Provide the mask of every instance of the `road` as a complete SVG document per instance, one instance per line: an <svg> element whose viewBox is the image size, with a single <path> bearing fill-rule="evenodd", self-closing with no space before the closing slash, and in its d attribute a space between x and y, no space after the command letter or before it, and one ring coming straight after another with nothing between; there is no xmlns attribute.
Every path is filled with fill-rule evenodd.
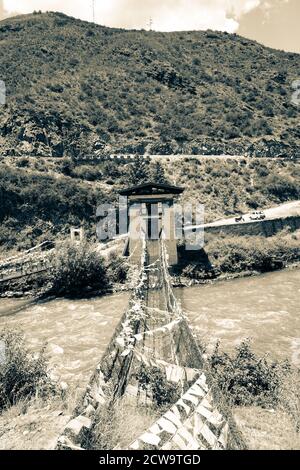
<svg viewBox="0 0 300 470"><path fill-rule="evenodd" d="M266 218L265 220L269 220L288 217L293 216L300 216L300 200L291 202L285 203L272 208L266 209L264 211ZM229 225L233 225L238 224L235 221L235 217L231 218L220 219L214 222L204 225L204 227L213 227ZM257 222L250 219L250 213L243 215L244 221L238 223L241 224L252 222ZM193 228L201 227L200 225L198 226L193 226ZM187 230L190 227L186 227Z"/></svg>

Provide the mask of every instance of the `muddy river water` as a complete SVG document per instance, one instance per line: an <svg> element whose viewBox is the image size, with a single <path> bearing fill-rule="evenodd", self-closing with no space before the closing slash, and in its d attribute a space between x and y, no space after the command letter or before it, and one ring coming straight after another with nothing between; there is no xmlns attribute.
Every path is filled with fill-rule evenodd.
<svg viewBox="0 0 300 470"><path fill-rule="evenodd" d="M279 359L289 358L295 366L300 366L300 270L288 270L259 276L176 290L176 294L189 318L191 325L198 330L198 336L207 346L208 351L212 351L217 340L221 339L222 350L231 351L243 338L252 337L254 350L260 353L269 353L271 357ZM81 387L87 382L96 365L99 361L127 304L129 294L123 293L105 297L86 300L53 300L42 303L29 303L23 300L0 299L0 331L6 326L12 328L20 328L25 331L26 337L31 348L36 351L47 342L47 352L53 373L69 384Z"/></svg>

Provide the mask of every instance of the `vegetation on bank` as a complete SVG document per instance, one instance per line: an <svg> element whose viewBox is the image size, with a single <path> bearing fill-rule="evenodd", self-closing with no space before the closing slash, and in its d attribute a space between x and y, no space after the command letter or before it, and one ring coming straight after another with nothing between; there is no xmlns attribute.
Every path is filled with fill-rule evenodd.
<svg viewBox="0 0 300 470"><path fill-rule="evenodd" d="M98 245L86 241L81 243L75 243L68 241L64 241L49 255L50 267L47 271L34 275L15 280L0 283L0 293L4 296L8 293L16 292L21 295L28 294L38 297L46 297L53 296L71 298L87 296L91 294L96 295L101 295L111 291L114 287L126 283L130 270L130 266L125 258L121 257L116 251L112 251L105 259L102 255Z"/></svg>
<svg viewBox="0 0 300 470"><path fill-rule="evenodd" d="M0 343L1 347L0 364L0 412L9 407L23 400L29 400L34 397L46 398L57 393L57 389L55 384L53 384L48 374L48 362L45 353L45 348L41 349L38 354L34 354L29 350L25 340L24 332L20 331L10 330L5 329L0 332Z"/></svg>
<svg viewBox="0 0 300 470"><path fill-rule="evenodd" d="M208 255L210 261L222 274L229 274L245 272L249 271L262 273L272 271L276 269L284 267L290 263L296 262L300 260L300 231L292 233L284 230L271 237L267 238L263 236L246 236L208 235L205 250Z"/></svg>
<svg viewBox="0 0 300 470"><path fill-rule="evenodd" d="M117 283L125 283L129 267L125 259L114 252L111 253L107 259L103 257L95 245L84 242L77 244L65 242L60 248L56 249L53 256L52 267L48 280L51 286L47 294L52 295L68 297L81 297L87 294L92 293L102 294L106 292Z"/></svg>
<svg viewBox="0 0 300 470"><path fill-rule="evenodd" d="M174 269L175 278L181 283L181 277L199 281L204 281L219 278L217 277L225 278L233 276L242 276L248 274L257 274L270 272L285 268L291 265L297 265L300 261L300 230L293 232L287 228L269 237L262 235L232 235L222 232L214 234L207 233L205 236L205 243L202 255L203 261L199 263L199 254L195 256L193 261L182 259L178 267Z"/></svg>
<svg viewBox="0 0 300 470"><path fill-rule="evenodd" d="M110 283L104 259L97 251L94 246L86 243L75 244L73 243L64 243L63 246L56 250L52 258L52 267L49 278L51 286L50 293L59 296L81 296L90 291L96 290L100 292L106 291Z"/></svg>
<svg viewBox="0 0 300 470"><path fill-rule="evenodd" d="M260 357L255 354L252 348L249 340L244 340L236 349L235 354L231 355L221 351L219 342L209 360L209 366L215 386L219 388L224 396L226 403L233 407L237 407L254 406L269 409L281 409L290 415L295 425L297 432L300 432L300 370L295 368L287 361L280 362L272 360L267 355Z"/></svg>

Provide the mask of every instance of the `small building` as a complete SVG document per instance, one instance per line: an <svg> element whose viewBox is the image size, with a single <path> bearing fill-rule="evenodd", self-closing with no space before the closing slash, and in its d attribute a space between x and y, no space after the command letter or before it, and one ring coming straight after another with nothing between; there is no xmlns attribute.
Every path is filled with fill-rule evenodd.
<svg viewBox="0 0 300 470"><path fill-rule="evenodd" d="M178 264L177 241L175 223L175 216L174 205L178 197L184 190L183 188L167 184L161 184L150 182L125 189L119 192L120 195L127 198L127 213L129 228L129 241L127 253L131 258L132 262L139 262L142 250L142 240L143 236L146 238L150 264L159 258L159 245L158 240L163 235L165 240L169 257L169 264L174 265Z"/></svg>
<svg viewBox="0 0 300 470"><path fill-rule="evenodd" d="M82 227L78 228L72 227L70 229L70 237L72 242L76 242L80 243L84 241L85 237L85 235L84 228Z"/></svg>

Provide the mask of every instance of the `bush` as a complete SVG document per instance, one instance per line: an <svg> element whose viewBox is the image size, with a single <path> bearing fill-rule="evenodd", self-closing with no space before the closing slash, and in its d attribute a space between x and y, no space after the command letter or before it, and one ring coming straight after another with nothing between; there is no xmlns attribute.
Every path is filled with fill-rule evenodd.
<svg viewBox="0 0 300 470"><path fill-rule="evenodd" d="M142 390L146 390L150 392L153 400L156 405L160 407L167 405L174 404L180 397L179 385L168 382L165 375L159 368L155 367L147 367L142 364L136 376L136 378Z"/></svg>
<svg viewBox="0 0 300 470"><path fill-rule="evenodd" d="M109 279L111 283L123 283L126 281L128 273L129 267L128 263L125 260L125 259L120 256L115 252L112 252L109 257L108 261L107 274Z"/></svg>
<svg viewBox="0 0 300 470"><path fill-rule="evenodd" d="M235 355L231 357L226 353L220 353L219 348L219 343L217 343L215 350L210 360L213 376L218 386L222 391L229 398L233 405L240 406L249 406L253 405L267 407L275 407L279 402L280 396L282 377L287 375L289 368L288 363L269 362L266 357L258 358L251 349L250 340L245 340L236 349Z"/></svg>
<svg viewBox="0 0 300 470"><path fill-rule="evenodd" d="M16 162L16 166L20 168L24 168L29 166L29 160L26 158L19 158Z"/></svg>
<svg viewBox="0 0 300 470"><path fill-rule="evenodd" d="M66 242L61 249L57 250L54 256L54 268L51 274L51 278L52 286L51 293L62 296L79 296L89 290L98 290L103 291L108 287L109 283L106 268L102 256L97 252L95 247L89 245L85 242L79 244Z"/></svg>
<svg viewBox="0 0 300 470"><path fill-rule="evenodd" d="M293 237L285 231L282 231L272 237L266 238L262 236L227 236L223 238L213 238L209 239L206 246L206 250L211 261L224 273L230 273L248 271L267 272L276 269L278 260L283 264L296 261L300 259L300 255L299 242L297 234Z"/></svg>
<svg viewBox="0 0 300 470"><path fill-rule="evenodd" d="M92 165L81 165L72 170L72 177L81 179L89 181L94 181L101 180L102 176L102 174L99 168L91 166Z"/></svg>
<svg viewBox="0 0 300 470"><path fill-rule="evenodd" d="M37 395L44 397L56 392L56 388L52 383L47 373L48 365L45 355L45 349L41 350L38 355L34 355L29 352L26 346L23 331L4 330L0 335L0 341L4 346L3 350L4 354L0 362L0 412L6 407L14 405L20 400L30 398Z"/></svg>
<svg viewBox="0 0 300 470"><path fill-rule="evenodd" d="M67 176L71 176L75 166L74 162L69 158L63 158L60 163L61 172L65 175Z"/></svg>
<svg viewBox="0 0 300 470"><path fill-rule="evenodd" d="M299 184L291 178L284 176L274 174L269 176L266 180L265 185L265 190L269 195L274 196L283 202L292 199L297 199L300 195Z"/></svg>

